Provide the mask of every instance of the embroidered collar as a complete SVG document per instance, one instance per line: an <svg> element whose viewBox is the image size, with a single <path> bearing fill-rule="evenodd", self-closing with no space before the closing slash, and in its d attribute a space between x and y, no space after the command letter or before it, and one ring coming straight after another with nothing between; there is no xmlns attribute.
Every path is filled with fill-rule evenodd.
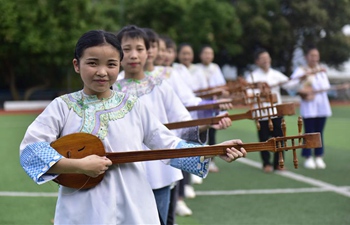
<svg viewBox="0 0 350 225"><path fill-rule="evenodd" d="M172 69L171 67L157 66L156 66L153 71L147 71L145 72L146 76L151 76L155 78L167 79L170 78Z"/></svg>
<svg viewBox="0 0 350 225"><path fill-rule="evenodd" d="M128 95L124 93L120 93L113 91L109 98L98 99L96 95L86 95L82 91L72 93L61 96L61 98L67 105L69 109L74 111L78 116L82 118L81 126L78 132L83 132L93 134L97 136L101 139L104 139L107 135L109 121L113 121L124 117L127 113L131 111L137 99Z"/></svg>
<svg viewBox="0 0 350 225"><path fill-rule="evenodd" d="M129 79L118 80L116 86L118 90L119 91L140 97L146 94L148 94L152 92L155 86L159 85L162 83L162 79L159 77L147 76L141 80Z"/></svg>

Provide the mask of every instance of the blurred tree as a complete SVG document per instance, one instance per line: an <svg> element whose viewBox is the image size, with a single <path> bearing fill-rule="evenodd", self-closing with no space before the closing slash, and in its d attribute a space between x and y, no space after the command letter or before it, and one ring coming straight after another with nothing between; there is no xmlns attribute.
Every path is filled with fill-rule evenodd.
<svg viewBox="0 0 350 225"><path fill-rule="evenodd" d="M13 99L27 99L36 90L45 88L74 89L82 87L80 78L75 74L71 65L75 43L80 35L90 29L102 29L115 32L127 24L135 24L141 27L149 27L161 34L167 34L178 43L185 42L192 44L196 52L205 44L212 45L216 53L216 61L220 64L228 63L243 67L253 62L253 52L258 47L264 47L270 52L273 59L273 66L278 67L289 76L291 69L291 65L294 49L311 43L319 46L322 60L329 65L337 66L348 59L350 55L350 40L341 31L342 27L350 22L350 0L327 1L323 0L212 0L105 0L16 0L12 1L0 0L0 80L0 89L10 88Z"/></svg>
<svg viewBox="0 0 350 225"><path fill-rule="evenodd" d="M97 0L62 0L58 1L42 0L20 0L14 1L0 0L0 60L1 64L0 77L10 89L14 100L24 99L28 99L33 92L40 89L64 87L66 82L75 82L81 86L79 77L75 75L71 81L67 75L73 73L71 62L73 58L75 44L78 38L86 31L92 29L98 29L115 30L119 29L119 24L114 22L114 18L119 14L118 6L111 0L103 1L110 4L102 4ZM23 95L19 92L22 88L26 91Z"/></svg>
<svg viewBox="0 0 350 225"><path fill-rule="evenodd" d="M234 5L243 27L243 34L239 42L245 50L244 54L239 54L234 58L237 64L242 67L246 66L248 62L253 63L253 52L260 47L266 48L270 53L273 59L273 66L280 67L282 71L288 75L291 74L293 54L296 48L312 44L320 48L321 60L329 65L338 66L347 60L350 56L350 48L349 37L346 37L341 31L343 26L349 23L350 19L350 0L344 0L331 1L317 0L266 0L262 1L258 0L236 0L230 2Z"/></svg>
<svg viewBox="0 0 350 225"><path fill-rule="evenodd" d="M126 24L135 24L141 27L150 27L160 34L168 34L176 43L186 42L191 44L194 48L195 52L198 52L202 45L211 45L219 57L221 51L225 50L229 55L235 55L242 52L242 49L236 40L242 34L240 23L234 8L230 3L223 1L201 0L193 0L189 1L185 0L129 0L125 10L125 20Z"/></svg>

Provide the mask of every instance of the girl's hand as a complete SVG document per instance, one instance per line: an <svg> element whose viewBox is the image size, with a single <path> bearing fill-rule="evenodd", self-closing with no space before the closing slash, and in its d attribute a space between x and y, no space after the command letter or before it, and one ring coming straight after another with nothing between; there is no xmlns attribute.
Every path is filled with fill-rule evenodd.
<svg viewBox="0 0 350 225"><path fill-rule="evenodd" d="M96 177L104 173L108 170L109 166L113 165L112 164L111 160L104 156L103 157L95 155L90 155L80 159L80 166L81 170L80 172L88 176L92 177Z"/></svg>
<svg viewBox="0 0 350 225"><path fill-rule="evenodd" d="M225 129L231 126L232 124L232 122L230 118L228 117L223 117L219 122L218 124L212 125L211 124L211 128L213 128L217 130ZM227 116L228 116L227 112L226 115ZM220 116L222 116L221 114Z"/></svg>
<svg viewBox="0 0 350 225"><path fill-rule="evenodd" d="M247 153L245 149L242 146L239 150L233 147L231 148L227 148L226 150L226 154L220 155L219 157L225 161L230 163L230 162L234 161L239 158L246 157ZM241 140L237 139L233 140L231 140L220 143L219 145L242 145L243 143Z"/></svg>
<svg viewBox="0 0 350 225"><path fill-rule="evenodd" d="M232 101L232 99L222 98L215 101L219 102L218 103L222 102L223 103L219 105L219 108L222 110L226 110L233 109L234 107L232 103L227 103L228 101Z"/></svg>

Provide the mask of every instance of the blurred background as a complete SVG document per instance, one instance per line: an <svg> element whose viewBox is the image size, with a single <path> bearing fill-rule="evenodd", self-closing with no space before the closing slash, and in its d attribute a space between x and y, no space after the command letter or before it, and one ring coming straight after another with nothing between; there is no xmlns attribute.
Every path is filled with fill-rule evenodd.
<svg viewBox="0 0 350 225"><path fill-rule="evenodd" d="M75 44L78 38L85 32L92 29L100 29L116 32L125 25L134 24L138 26L151 28L160 34L167 34L178 43L189 42L197 53L202 45L211 45L215 52L215 62L220 65L227 80L233 80L249 71L254 62L253 53L255 49L262 47L268 50L272 58L273 67L289 76L295 67L303 63L302 47L311 44L315 45L320 49L322 63L327 65L331 83L339 83L350 80L350 0L329 1L323 0L73 0L0 0L0 109L5 101L24 100L50 100L59 95L82 88L81 80L74 71L72 65Z"/></svg>

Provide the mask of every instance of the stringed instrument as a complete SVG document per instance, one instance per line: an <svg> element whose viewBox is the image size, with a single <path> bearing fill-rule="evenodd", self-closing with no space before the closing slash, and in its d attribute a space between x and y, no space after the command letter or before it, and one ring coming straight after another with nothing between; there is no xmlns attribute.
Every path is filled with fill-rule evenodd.
<svg viewBox="0 0 350 225"><path fill-rule="evenodd" d="M270 85L270 88L277 87L277 86L281 86L293 80L299 80L306 79L310 76L312 76L320 72L324 72L327 71L323 68L318 68L307 72L301 76L294 78L289 77L288 80L284 81L285 82L280 82L274 85Z"/></svg>
<svg viewBox="0 0 350 225"><path fill-rule="evenodd" d="M334 90L349 89L350 87L350 83L344 83L346 84L333 85L332 87L325 89L317 90L313 90L312 86L308 86L304 87L301 91L300 89L298 93L302 99L306 101L310 101L314 100L316 94L324 92L329 92L327 91Z"/></svg>
<svg viewBox="0 0 350 225"><path fill-rule="evenodd" d="M223 94L223 90L212 90L214 91L203 92L205 93L200 93L196 94L196 97L199 97L205 99L210 98L216 96L221 96Z"/></svg>
<svg viewBox="0 0 350 225"><path fill-rule="evenodd" d="M220 109L220 105L223 104L227 104L231 103L233 105L241 105L252 104L255 100L258 97L254 96L243 96L241 97L237 97L230 99L225 100L221 100L217 102L213 103L200 105L194 106L188 106L185 108L189 111L204 110L209 110ZM259 96L261 101L264 102L269 102L271 101L270 97L272 97L272 101L273 103L277 103L277 98L276 94L272 94L272 96L268 95Z"/></svg>
<svg viewBox="0 0 350 225"><path fill-rule="evenodd" d="M199 94L210 91L218 89L221 89L227 91L235 89L239 87L246 86L247 83L243 77L239 76L236 80L228 80L226 84L213 87L212 87L201 89L194 91L194 93Z"/></svg>
<svg viewBox="0 0 350 225"><path fill-rule="evenodd" d="M211 90L196 93L196 96L202 98L210 98L216 96L220 96L224 93L227 92L234 95L235 94L244 92L248 89L256 89L256 88L260 89L264 89L265 90L261 93L266 93L270 90L268 86L266 83L260 82L256 83L247 83L239 86L229 87L221 88L223 89L214 88Z"/></svg>
<svg viewBox="0 0 350 225"><path fill-rule="evenodd" d="M51 143L51 146L64 157L69 158L79 159L93 154L101 156L105 156L111 160L113 164L127 163L152 160L170 159L175 158L199 156L209 156L226 154L226 149L233 147L239 150L242 146L248 152L268 151L275 152L279 152L292 149L294 150L300 148L314 148L321 147L322 145L320 133L310 133L301 135L272 138L265 142L251 143L247 143L240 145L224 145L204 146L191 148L175 149L144 150L138 151L114 152L105 152L104 146L101 140L97 137L91 134L85 133L74 133L62 137ZM61 174L53 181L59 184L70 188L83 189L92 188L102 181L104 174L102 174L95 178L90 177L84 174Z"/></svg>
<svg viewBox="0 0 350 225"><path fill-rule="evenodd" d="M230 115L226 115L220 116L193 120L177 122L172 123L164 124L168 129L176 129L194 126L207 125L211 125L219 123L219 122L222 118L227 117L231 119L231 121L241 120L244 119L248 119L257 120L268 117L269 118L276 116L294 115L295 113L295 107L294 103L284 103L286 104L281 104L273 106L260 107L258 108L249 110L245 113ZM260 111L261 112L266 110L268 112L273 111L267 115L261 115ZM275 108L277 112L275 113L273 109Z"/></svg>
<svg viewBox="0 0 350 225"><path fill-rule="evenodd" d="M307 72L300 76L295 78L290 78L290 77L285 81L270 85L265 82L256 82L248 83L244 86L241 87L242 92L243 91L247 91L248 89L252 89L254 94L254 89L259 89L260 94L265 94L271 92L271 89L277 87L287 84L289 82L296 80L302 80L307 79L320 72L324 72L326 70L323 68L318 68ZM307 86L305 89L305 92L310 92L309 88ZM250 73L251 77L252 75L252 73ZM252 76L252 80L254 81L253 78ZM304 94L302 97L305 96Z"/></svg>
<svg viewBox="0 0 350 225"><path fill-rule="evenodd" d="M228 87L226 83L225 85L223 85L212 87L201 89L194 91L195 94L200 94L206 92L211 91L215 89L221 89L226 90Z"/></svg>

